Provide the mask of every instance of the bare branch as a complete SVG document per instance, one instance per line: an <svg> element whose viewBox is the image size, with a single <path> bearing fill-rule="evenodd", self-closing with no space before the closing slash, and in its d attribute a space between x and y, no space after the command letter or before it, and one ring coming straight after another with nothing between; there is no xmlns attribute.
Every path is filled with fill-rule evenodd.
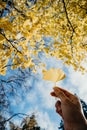
<svg viewBox="0 0 87 130"><path fill-rule="evenodd" d="M8 122L9 121L16 116L21 115L26 116L30 116L28 114L22 113L16 113L9 118L5 120L0 122L1 124L4 123Z"/></svg>
<svg viewBox="0 0 87 130"><path fill-rule="evenodd" d="M15 66L21 64L19 63L15 64L8 64L2 67L2 69L6 68L7 67Z"/></svg>

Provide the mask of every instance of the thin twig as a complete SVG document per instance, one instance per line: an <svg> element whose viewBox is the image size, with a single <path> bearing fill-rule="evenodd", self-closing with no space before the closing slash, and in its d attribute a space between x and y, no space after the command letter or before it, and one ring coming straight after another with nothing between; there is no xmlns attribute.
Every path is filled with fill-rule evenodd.
<svg viewBox="0 0 87 130"><path fill-rule="evenodd" d="M6 35L0 32L1 35L4 36L4 37L11 45L15 50L21 54L23 53L17 49L12 43L6 36Z"/></svg>
<svg viewBox="0 0 87 130"><path fill-rule="evenodd" d="M16 113L9 118L1 122L0 123L5 123L9 121L16 116L21 115L26 116L30 116L24 113Z"/></svg>
<svg viewBox="0 0 87 130"><path fill-rule="evenodd" d="M87 12L87 8L83 7L78 3L78 5L79 7Z"/></svg>
<svg viewBox="0 0 87 130"><path fill-rule="evenodd" d="M2 67L2 69L8 67L15 66L21 63L16 63L18 64L8 64Z"/></svg>
<svg viewBox="0 0 87 130"><path fill-rule="evenodd" d="M24 17L28 17L23 13L24 12L18 9L14 6L13 7L14 9Z"/></svg>

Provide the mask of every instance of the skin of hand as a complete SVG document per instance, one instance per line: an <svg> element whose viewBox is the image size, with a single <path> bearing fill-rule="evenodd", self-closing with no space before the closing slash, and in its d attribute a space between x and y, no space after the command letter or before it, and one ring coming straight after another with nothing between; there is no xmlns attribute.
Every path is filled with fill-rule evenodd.
<svg viewBox="0 0 87 130"><path fill-rule="evenodd" d="M59 87L54 87L53 90L55 91L51 92L51 96L53 96L58 98L61 99L57 101L55 105L56 109L56 111L62 118L64 122L64 126L65 130L87 130L87 121L84 116L81 105L79 98L66 90Z"/></svg>

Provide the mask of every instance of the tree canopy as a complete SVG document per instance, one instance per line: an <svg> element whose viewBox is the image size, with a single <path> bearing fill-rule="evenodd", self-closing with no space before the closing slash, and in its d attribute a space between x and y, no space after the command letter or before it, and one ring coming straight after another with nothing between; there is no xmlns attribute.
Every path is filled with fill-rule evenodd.
<svg viewBox="0 0 87 130"><path fill-rule="evenodd" d="M53 56L59 59L63 60L64 63L73 66L75 70L86 71L84 67L82 65L82 61L86 62L87 48L87 0L20 0L1 0L0 5L0 37L0 74L4 75L6 73L6 69L9 65L14 69L20 67L24 68L31 67L34 71L37 65L35 61L36 59L38 62L38 66L43 66L44 64L40 62L39 56L38 58L39 53L44 53L47 57L52 56ZM48 38L48 42L46 42L46 38Z"/></svg>

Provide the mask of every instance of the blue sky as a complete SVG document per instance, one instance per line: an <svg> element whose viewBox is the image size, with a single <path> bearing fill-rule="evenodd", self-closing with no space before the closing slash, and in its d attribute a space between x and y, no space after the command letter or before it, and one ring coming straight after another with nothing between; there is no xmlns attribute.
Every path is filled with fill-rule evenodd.
<svg viewBox="0 0 87 130"><path fill-rule="evenodd" d="M50 96L50 92L51 92L53 87L55 84L55 83L48 81L44 81L42 77L43 77L42 73L42 69L40 68L38 68L38 71L36 75L34 76L38 77L38 80L37 80L34 78L28 79L27 77L26 84L27 86L31 86L34 88L30 90L31 91L26 93L25 97L21 98L20 99L18 102L13 99L12 100L12 111L13 109L16 114L18 112L30 114L34 112L36 116L38 124L42 127L40 128L45 128L45 130L58 130L58 128L60 121L61 118L57 114L55 111L55 103L57 99L54 98ZM82 75L81 72L75 72L72 67L65 66L61 61L57 60L55 60L57 59L52 57L48 58L43 57L42 60L43 62L47 64L47 69L51 68L62 68L66 75L66 77L65 79L61 81L56 83L56 85L66 89L73 93L75 93L81 98L85 101L87 102L86 100L87 98L87 74ZM16 118L16 119L13 120L18 124L19 124L21 120Z"/></svg>
<svg viewBox="0 0 87 130"><path fill-rule="evenodd" d="M36 116L38 123L41 127L41 128L45 128L45 130L58 130L58 126L60 122L61 117L57 115L55 111L55 103L57 99L54 98L50 96L50 92L51 92L53 87L55 84L51 82L45 81L41 78L43 77L41 71L42 71L39 67L38 70L38 74L36 74L36 78L38 75L38 79L40 80L36 80L35 78L31 78L31 80L27 78L26 83L27 86L31 86L34 88L30 90L32 91L26 93L25 97L21 98L17 102L17 98L16 101L12 98L11 100L12 100L11 108L14 112L15 113L20 113L18 112L25 113L26 113L30 115L34 112ZM42 62L46 63L46 68L48 69L52 67L53 68L59 68L63 69L66 75L66 79L57 83L56 84L56 85L64 88L68 90L73 93L75 93L81 98L85 101L87 102L87 74L82 75L80 72L75 72L72 67L65 66L60 60L56 60L56 59L52 57L50 58L46 58L41 56L41 58ZM14 121L19 125L21 121L19 118L14 118ZM12 71L14 72L8 70L7 74L7 78L12 72L12 74L16 71ZM46 43L47 46L49 42L50 42L48 37L48 42L47 39L44 39ZM83 63L86 68L87 64L85 64ZM5 15L8 13L6 12L3 14Z"/></svg>

